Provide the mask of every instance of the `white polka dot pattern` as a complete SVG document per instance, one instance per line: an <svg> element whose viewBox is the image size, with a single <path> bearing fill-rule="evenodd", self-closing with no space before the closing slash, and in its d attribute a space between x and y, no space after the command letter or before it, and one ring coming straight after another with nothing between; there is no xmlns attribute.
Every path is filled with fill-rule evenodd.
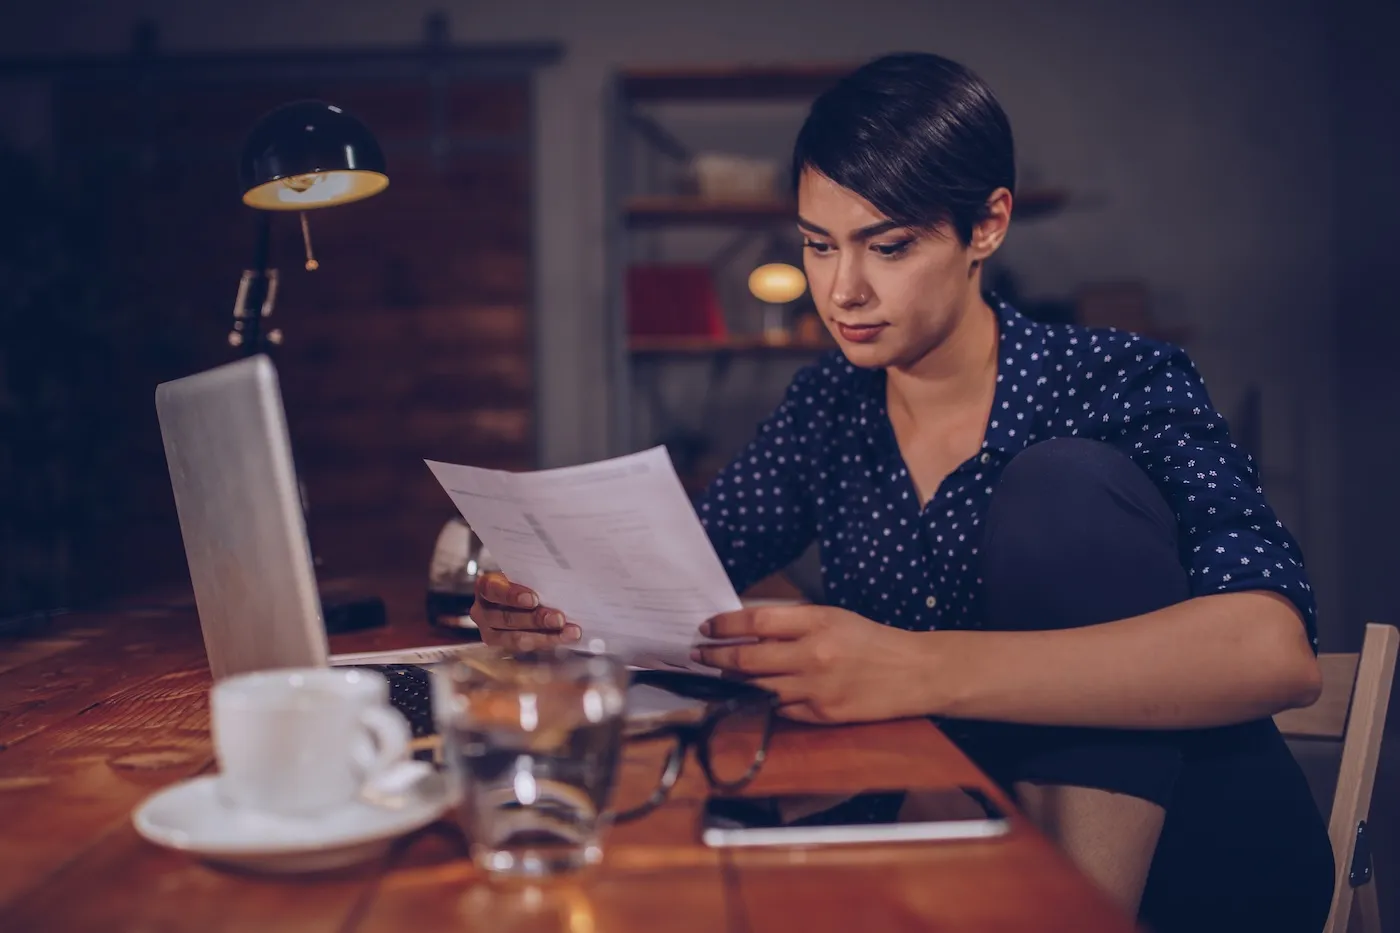
<svg viewBox="0 0 1400 933"><path fill-rule="evenodd" d="M857 369L835 352L797 374L779 408L761 425L752 443L718 476L696 505L702 522L738 591L793 561L813 539L819 540L827 601L902 629L982 626L981 525L1002 470L1014 455L1039 440L1076 436L1108 442L1132 458L1156 484L1178 519L1183 562L1195 595L1250 590L1278 591L1297 605L1316 646L1315 606L1298 545L1266 503L1252 460L1232 442L1190 358L1181 349L1123 332L1034 323L998 301L1000 337L996 393L981 452L949 475L921 510L886 412L883 371Z"/></svg>

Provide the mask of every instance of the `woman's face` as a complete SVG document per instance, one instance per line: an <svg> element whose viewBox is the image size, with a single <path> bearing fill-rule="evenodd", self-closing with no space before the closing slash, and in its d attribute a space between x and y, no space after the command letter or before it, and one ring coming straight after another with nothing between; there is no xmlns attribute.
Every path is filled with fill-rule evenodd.
<svg viewBox="0 0 1400 933"><path fill-rule="evenodd" d="M805 238L804 265L816 308L846 357L855 365L867 368L886 367L911 368L947 338L972 302L980 299L976 261L996 248L985 249L981 228L974 236L972 249L962 244L951 227L943 225L932 231L897 226L858 194L809 169L801 175L798 192L798 225Z"/></svg>

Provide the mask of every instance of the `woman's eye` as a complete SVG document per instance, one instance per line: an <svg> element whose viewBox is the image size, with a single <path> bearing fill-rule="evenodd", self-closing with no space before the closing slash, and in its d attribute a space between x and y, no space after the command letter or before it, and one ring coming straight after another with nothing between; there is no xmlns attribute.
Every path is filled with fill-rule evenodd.
<svg viewBox="0 0 1400 933"><path fill-rule="evenodd" d="M804 239L803 244L803 248L819 254L824 254L830 250L830 244L822 242Z"/></svg>
<svg viewBox="0 0 1400 933"><path fill-rule="evenodd" d="M912 243L913 239L906 239L895 243L883 244L875 244L871 246L871 249L881 256L889 258L897 257L905 252Z"/></svg>

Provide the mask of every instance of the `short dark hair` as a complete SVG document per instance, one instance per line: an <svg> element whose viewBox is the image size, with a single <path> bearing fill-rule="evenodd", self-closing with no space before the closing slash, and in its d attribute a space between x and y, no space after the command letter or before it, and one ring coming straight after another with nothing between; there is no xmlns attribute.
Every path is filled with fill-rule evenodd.
<svg viewBox="0 0 1400 933"><path fill-rule="evenodd" d="M897 224L929 230L945 222L952 226L962 243L969 244L974 226L986 216L988 198L1000 186L1015 192L1014 148L1010 122L988 86L969 69L948 59L930 53L901 53L875 59L840 80L814 102L797 138L792 163L794 193L804 171L810 168L863 197Z"/></svg>

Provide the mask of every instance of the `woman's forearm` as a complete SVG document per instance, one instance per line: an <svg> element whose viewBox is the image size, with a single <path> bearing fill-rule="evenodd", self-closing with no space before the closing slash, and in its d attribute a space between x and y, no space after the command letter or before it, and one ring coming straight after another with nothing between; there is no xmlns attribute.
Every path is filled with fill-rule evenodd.
<svg viewBox="0 0 1400 933"><path fill-rule="evenodd" d="M921 695L915 706L934 715L1049 725L1161 729L1200 728L1246 721L1314 702L1320 690L1320 672L1299 616L1288 601L1272 593L1248 592L1200 597L1143 616L1076 629L1004 632L950 631L911 636L925 639L911 663L923 669L910 683Z"/></svg>

